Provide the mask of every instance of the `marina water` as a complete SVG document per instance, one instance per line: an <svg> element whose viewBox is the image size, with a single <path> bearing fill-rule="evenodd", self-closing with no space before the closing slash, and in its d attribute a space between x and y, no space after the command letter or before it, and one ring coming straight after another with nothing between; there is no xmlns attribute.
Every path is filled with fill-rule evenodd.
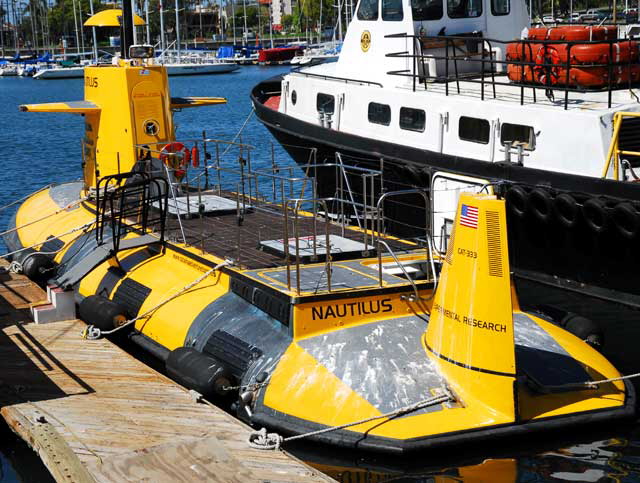
<svg viewBox="0 0 640 483"><path fill-rule="evenodd" d="M640 481L640 428L635 422L611 427L603 426L539 435L501 443L488 443L482 447L464 448L455 447L419 455L410 460L392 460L328 449L323 451L303 446L292 448L294 452L317 468L344 482L427 481L594 481ZM17 111L20 104L83 99L83 81L79 79L48 81L9 77L0 79L0 142L3 147L3 169L0 175L0 206L23 197L49 183L80 178L82 117L68 114L28 114ZM172 96L223 96L229 104L201 109L188 109L175 115L178 139L200 138L204 129L208 138L226 140L237 139L256 147L252 157L254 167L270 165L273 151L278 164L293 164L289 157L252 114L249 91L259 80L289 70L285 67L245 66L235 73L217 76L189 77L171 77ZM545 303L559 306L591 318L605 329L605 354L624 374L640 372L640 352L636 347L640 336L640 313L611 303L586 299L577 294L562 293L550 288L522 282L518 287L523 304ZM50 476L33 451L12 435L3 422L0 426L0 482L51 480ZM0 232L6 226L11 211L0 212ZM0 383L2 379L2 365L0 361Z"/></svg>

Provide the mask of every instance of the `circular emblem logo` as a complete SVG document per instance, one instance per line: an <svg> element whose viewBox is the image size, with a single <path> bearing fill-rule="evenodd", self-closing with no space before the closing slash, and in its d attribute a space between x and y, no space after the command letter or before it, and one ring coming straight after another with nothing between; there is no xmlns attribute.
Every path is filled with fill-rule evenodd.
<svg viewBox="0 0 640 483"><path fill-rule="evenodd" d="M361 37L361 48L363 52L367 52L369 50L371 43L371 35L369 31L366 30L362 32Z"/></svg>

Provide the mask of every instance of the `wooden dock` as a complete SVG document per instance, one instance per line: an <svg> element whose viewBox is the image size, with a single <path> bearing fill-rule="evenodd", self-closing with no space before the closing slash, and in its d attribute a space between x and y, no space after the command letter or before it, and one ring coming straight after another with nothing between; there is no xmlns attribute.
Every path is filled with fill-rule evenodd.
<svg viewBox="0 0 640 483"><path fill-rule="evenodd" d="M248 427L219 408L195 402L188 391L136 359L108 340L86 341L79 336L85 324L77 320L38 325L30 322L29 305L46 302L45 292L23 276L0 272L0 380L0 412L10 427L35 450L56 480L70 482L142 481L283 482L325 482L333 480L282 451L253 450L247 445Z"/></svg>

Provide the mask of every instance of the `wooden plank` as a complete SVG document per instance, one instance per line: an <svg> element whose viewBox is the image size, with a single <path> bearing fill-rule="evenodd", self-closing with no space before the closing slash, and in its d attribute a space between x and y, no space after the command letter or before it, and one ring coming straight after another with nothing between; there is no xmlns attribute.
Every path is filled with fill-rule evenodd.
<svg viewBox="0 0 640 483"><path fill-rule="evenodd" d="M237 483L259 480L256 476L231 454L217 438L211 435L206 438L195 439L177 444L170 443L159 445L147 450L137 451L122 457L112 457L105 460L100 464L92 463L89 467L96 480L100 482L135 482L143 480L158 482L179 482L206 481L217 483Z"/></svg>
<svg viewBox="0 0 640 483"><path fill-rule="evenodd" d="M87 341L79 337L84 324L80 321L66 321L43 325L27 324L11 325L0 330L0 357L5 361L0 376L0 412L12 429L35 449L56 478L62 480L63 468L71 468L75 457L96 481L268 481L296 483L306 481L334 481L281 451L269 452L250 449L246 443L249 431L247 426L220 409L194 402L187 390L138 361L106 339ZM44 415L48 431L35 429ZM55 454L40 450L55 441ZM62 456L63 467L59 467L53 454ZM57 444L64 441L65 451Z"/></svg>

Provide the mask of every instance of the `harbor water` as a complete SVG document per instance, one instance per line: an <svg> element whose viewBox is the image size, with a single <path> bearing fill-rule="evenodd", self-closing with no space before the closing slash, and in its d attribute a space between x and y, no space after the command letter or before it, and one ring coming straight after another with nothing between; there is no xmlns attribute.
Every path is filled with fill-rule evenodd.
<svg viewBox="0 0 640 483"><path fill-rule="evenodd" d="M462 481L513 482L562 481L621 482L640 481L640 427L635 421L620 424L578 428L496 443L490 442L472 447L452 447L442 450L425 452L407 460L390 459L302 445L291 449L294 453L320 470L343 482L457 482ZM3 111L0 122L0 141L3 148L3 169L0 175L0 206L23 197L49 183L78 179L81 175L81 138L83 131L83 118L77 115L20 113L19 104L83 99L83 83L81 79L38 81L28 78L0 78L0 105ZM208 138L226 140L234 139L255 146L252 156L253 167L270 165L273 155L280 165L294 163L253 115L249 94L252 87L262 79L289 70L285 67L245 66L235 73L217 76L173 77L170 81L173 96L221 96L229 99L226 105L186 110L175 114L178 140L200 138L204 129ZM640 312L607 302L588 299L583 296L521 281L518 289L523 305L552 304L588 317L602 326L605 332L605 354L623 374L640 372L640 352L637 347L640 336ZM2 423L0 427L0 482L35 481L50 481L50 476L33 451L15 437ZM0 213L0 227L5 227L11 212L7 210ZM0 362L0 383L2 379L2 366Z"/></svg>

